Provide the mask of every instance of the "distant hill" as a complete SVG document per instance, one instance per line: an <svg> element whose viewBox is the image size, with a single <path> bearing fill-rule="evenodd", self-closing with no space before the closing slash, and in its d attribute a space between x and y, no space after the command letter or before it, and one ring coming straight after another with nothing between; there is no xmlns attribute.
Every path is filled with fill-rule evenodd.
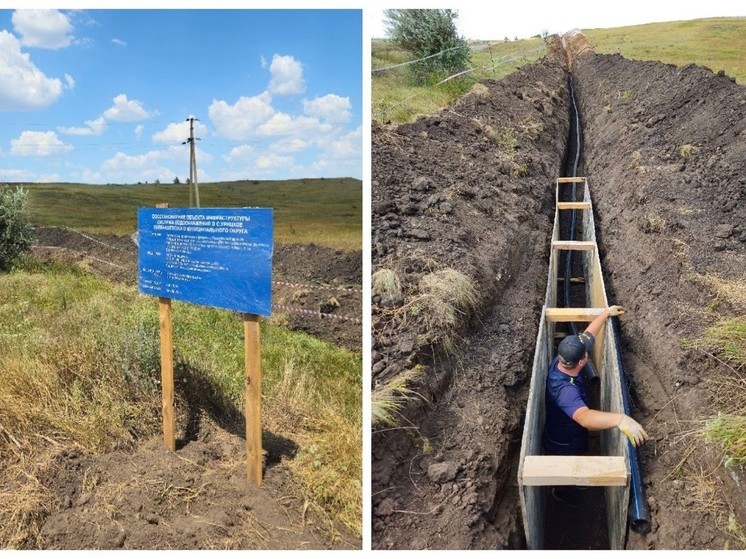
<svg viewBox="0 0 746 559"><path fill-rule="evenodd" d="M250 180L199 184L201 207L270 207L274 209L276 242L284 243L315 243L350 250L360 250L362 239L362 181L352 178L312 178L281 181ZM137 207L154 207L158 203L167 203L173 207L189 207L189 190L186 184L93 185L68 183L22 184L29 192L30 220L34 225L66 227L88 232L127 235L137 230Z"/></svg>

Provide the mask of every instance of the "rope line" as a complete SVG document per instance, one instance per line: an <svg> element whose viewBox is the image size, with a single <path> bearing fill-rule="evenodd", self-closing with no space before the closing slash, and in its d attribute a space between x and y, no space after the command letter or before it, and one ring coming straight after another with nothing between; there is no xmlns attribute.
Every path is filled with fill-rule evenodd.
<svg viewBox="0 0 746 559"><path fill-rule="evenodd" d="M50 249L65 250L79 254L96 261L101 262L120 269L125 270L129 270L129 268L124 266L119 265L96 257L83 252L72 249L66 247L52 246L36 245L36 248L45 249Z"/></svg>
<svg viewBox="0 0 746 559"><path fill-rule="evenodd" d="M412 64L426 60L440 55L447 52L460 49L469 48L468 46L457 46L439 52L422 58L401 63L385 67L372 69L371 72L373 73L380 72Z"/></svg>
<svg viewBox="0 0 746 559"><path fill-rule="evenodd" d="M288 312L303 314L324 319L331 319L352 322L358 324L362 324L361 318L330 314L331 313L324 313L287 305L273 304L271 308L276 309L284 310ZM66 247L40 245L36 245L35 248L41 249L62 250L66 250L122 270L131 270L131 268L107 261L77 250ZM338 289L350 292L362 292L361 290L329 286L330 289ZM282 285L296 286L302 286L305 284L295 284L287 282L273 282L278 283ZM306 285L309 287L317 288L321 286Z"/></svg>
<svg viewBox="0 0 746 559"><path fill-rule="evenodd" d="M453 79L478 70L490 70L513 61L523 58L532 53L544 50L544 45L537 48L513 55L507 55L499 59L497 63L476 67L451 75L429 87L437 87ZM412 95L398 102L393 104L386 108L376 111L375 114L380 115L386 115L411 100L423 94L425 91L417 91Z"/></svg>
<svg viewBox="0 0 746 559"><path fill-rule="evenodd" d="M325 285L319 285L296 283L287 282L279 280L273 280L272 283L278 285L289 287L297 288L318 289L325 289L341 291L353 293L362 293L362 289L356 288L349 288L337 286Z"/></svg>
<svg viewBox="0 0 746 559"><path fill-rule="evenodd" d="M128 253L134 252L130 249L125 249L118 247L113 246L96 239L82 232L70 229L70 230L76 233L93 242L111 249L120 251Z"/></svg>
<svg viewBox="0 0 746 559"><path fill-rule="evenodd" d="M361 324L362 324L362 320L357 317L349 317L341 315L337 315L316 311L285 305L277 304L273 304L272 309L278 309L296 313L315 316L324 319L333 319Z"/></svg>

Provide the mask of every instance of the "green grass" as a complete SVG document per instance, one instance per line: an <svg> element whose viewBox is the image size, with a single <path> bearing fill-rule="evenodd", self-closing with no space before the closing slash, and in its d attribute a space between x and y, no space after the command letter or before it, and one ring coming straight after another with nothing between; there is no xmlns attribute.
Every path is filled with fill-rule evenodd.
<svg viewBox="0 0 746 559"><path fill-rule="evenodd" d="M712 18L603 29L588 29L582 30L598 53L616 53L618 48L626 58L641 60L656 60L681 66L693 63L707 67L716 72L722 70L741 84L746 84L746 18ZM450 105L477 81L485 79L500 79L517 68L542 56L545 51L533 52L544 44L541 38L512 41L498 40L472 43L472 67L479 69L463 77L438 85L417 85L412 78L411 65L384 72L373 72L372 77L372 118L380 122L404 123L414 121L418 115L431 114ZM372 69L381 68L415 59L413 55L395 48L387 39L374 39L372 43ZM623 92L631 96L634 92Z"/></svg>
<svg viewBox="0 0 746 559"><path fill-rule="evenodd" d="M693 63L707 67L716 72L722 70L729 76L734 77L739 84L746 84L746 60L743 55L746 50L746 18L740 17L731 18L714 18L650 24L606 29L587 29L583 31L597 53L616 53L618 48L626 58L641 60L656 60L681 66Z"/></svg>
<svg viewBox="0 0 746 559"><path fill-rule="evenodd" d="M389 122L400 123L413 121L418 115L430 114L448 106L465 93L478 81L486 79L500 79L525 63L536 60L544 53L540 50L544 40L536 38L516 41L496 41L471 43L471 67L477 69L464 76L436 85L446 75L434 77L428 84L421 84L414 78L412 68L417 65L406 66L392 70L372 73L372 118L380 122ZM415 59L413 55L395 47L388 40L377 39L372 41L372 69L381 68Z"/></svg>
<svg viewBox="0 0 746 559"><path fill-rule="evenodd" d="M138 294L136 288L111 282L58 265L48 266L27 260L19 270L0 276L0 433L0 469L21 471L21 479L31 480L38 446L49 440L65 445L76 445L92 452L104 452L116 445L133 446L161 432L159 323L156 299ZM288 461L309 503L335 521L342 522L360 535L362 499L362 355L347 351L264 319L261 323L261 359L264 431L291 440L299 447L295 457ZM201 409L211 414L218 423L241 422L244 405L244 353L242 322L231 312L174 302L173 310L178 410ZM9 475L0 482L0 547L33 545L34 523L48 498L40 487L20 495L8 490Z"/></svg>
<svg viewBox="0 0 746 559"><path fill-rule="evenodd" d="M314 243L346 250L360 250L362 243L362 186L360 180L344 178L340 179L303 179L283 181L243 181L199 184L201 207L270 207L274 208L275 240L280 243ZM29 218L32 224L42 226L59 226L99 234L132 234L136 229L137 207L153 207L158 203L167 203L173 207L189 207L188 185L160 184L126 185L32 184L23 186L29 191Z"/></svg>

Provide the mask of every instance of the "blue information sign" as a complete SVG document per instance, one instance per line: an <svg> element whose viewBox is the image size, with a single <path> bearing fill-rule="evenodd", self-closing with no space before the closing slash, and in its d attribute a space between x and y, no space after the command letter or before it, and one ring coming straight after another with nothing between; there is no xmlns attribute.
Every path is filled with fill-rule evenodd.
<svg viewBox="0 0 746 559"><path fill-rule="evenodd" d="M262 208L139 208L138 213L139 241L139 290L146 294L247 313L269 316L271 307L271 280L273 245L273 209Z"/></svg>

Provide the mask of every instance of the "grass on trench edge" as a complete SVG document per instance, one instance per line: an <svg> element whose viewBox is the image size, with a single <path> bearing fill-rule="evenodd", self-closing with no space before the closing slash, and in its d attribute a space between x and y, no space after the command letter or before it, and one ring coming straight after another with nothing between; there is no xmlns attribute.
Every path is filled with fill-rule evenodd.
<svg viewBox="0 0 746 559"><path fill-rule="evenodd" d="M48 492L35 480L34 462L45 445L76 446L95 453L132 446L161 432L159 321L155 299L138 294L136 289L84 274L61 265L39 266L38 262L0 278L0 399L0 462L6 473L0 481L0 547L33 547L44 510L50 506ZM362 500L362 360L360 355L276 325L269 319L261 322L264 430L293 441L299 449L288 465L301 481L302 490L309 503L360 536ZM244 395L243 329L233 312L174 302L174 343L177 369L187 375L177 386L177 397L185 399L188 406L212 406L209 412L215 416L241 414Z"/></svg>

